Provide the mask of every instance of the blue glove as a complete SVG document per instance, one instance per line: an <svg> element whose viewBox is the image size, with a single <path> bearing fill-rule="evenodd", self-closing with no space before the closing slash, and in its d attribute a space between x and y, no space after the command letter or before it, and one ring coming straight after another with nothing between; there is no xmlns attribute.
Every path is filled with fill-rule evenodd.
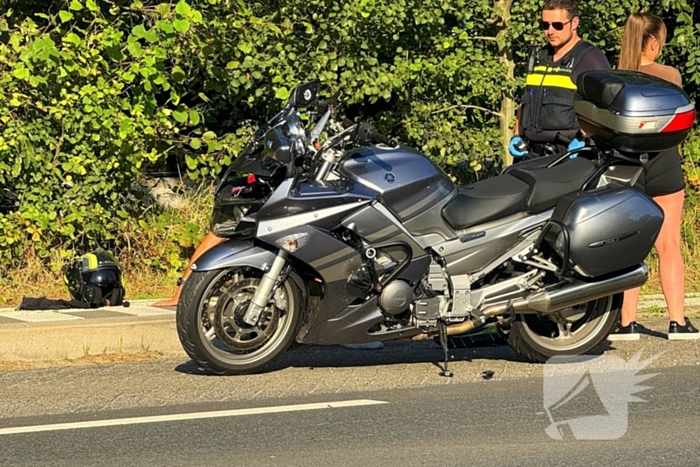
<svg viewBox="0 0 700 467"><path fill-rule="evenodd" d="M512 137L508 148L511 155L515 158L519 158L524 156L528 153L527 146L520 136L517 135Z"/></svg>
<svg viewBox="0 0 700 467"><path fill-rule="evenodd" d="M567 151L572 151L581 148L585 146L585 141L580 140L576 138L574 138L568 146ZM570 155L570 159L576 158L577 157L577 153Z"/></svg>

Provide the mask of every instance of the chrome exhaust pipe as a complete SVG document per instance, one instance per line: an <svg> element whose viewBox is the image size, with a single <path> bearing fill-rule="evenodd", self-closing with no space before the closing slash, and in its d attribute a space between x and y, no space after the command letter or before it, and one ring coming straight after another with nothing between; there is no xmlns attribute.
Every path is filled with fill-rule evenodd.
<svg viewBox="0 0 700 467"><path fill-rule="evenodd" d="M625 291L643 285L648 277L648 267L642 262L638 267L622 275L594 282L587 282L577 279L563 285L557 284L546 287L543 291L536 292L527 297L509 302L495 305L484 310L484 315L488 317L495 316L509 312L531 312L550 313L579 304Z"/></svg>
<svg viewBox="0 0 700 467"><path fill-rule="evenodd" d="M644 284L648 277L648 267L642 262L638 267L622 275L595 282L586 282L579 280L575 280L565 286L551 286L526 298L526 308L544 313L552 312L600 298L622 292L626 290L638 287Z"/></svg>
<svg viewBox="0 0 700 467"><path fill-rule="evenodd" d="M595 282L587 282L577 279L564 285L556 284L548 287L527 297L498 304L488 307L483 312L483 317L489 318L512 312L518 313L531 312L550 313L579 304L625 291L643 285L648 277L648 267L642 262L638 267L622 275ZM482 324L472 320L467 320L461 323L447 326L447 334L451 336L467 333ZM433 336L428 334L420 334L412 338L416 340L426 339Z"/></svg>

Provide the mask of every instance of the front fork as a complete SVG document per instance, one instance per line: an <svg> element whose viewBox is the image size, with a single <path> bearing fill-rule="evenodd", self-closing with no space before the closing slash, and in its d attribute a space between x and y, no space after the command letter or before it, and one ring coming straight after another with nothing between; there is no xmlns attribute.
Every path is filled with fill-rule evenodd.
<svg viewBox="0 0 700 467"><path fill-rule="evenodd" d="M252 326L256 325L263 309L265 309L270 300L273 288L280 276L289 255L287 251L280 249L268 271L264 274L254 295L249 304L243 319L246 323Z"/></svg>

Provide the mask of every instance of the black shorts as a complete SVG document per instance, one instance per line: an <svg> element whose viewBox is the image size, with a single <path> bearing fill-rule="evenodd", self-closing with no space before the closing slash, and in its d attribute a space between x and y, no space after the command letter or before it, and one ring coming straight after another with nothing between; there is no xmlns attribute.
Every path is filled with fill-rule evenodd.
<svg viewBox="0 0 700 467"><path fill-rule="evenodd" d="M683 171L681 165L681 157L677 147L654 154L650 154L650 160L644 165L644 173L640 178L639 183L644 186L644 190L648 196L653 197L672 194L683 190L685 186Z"/></svg>

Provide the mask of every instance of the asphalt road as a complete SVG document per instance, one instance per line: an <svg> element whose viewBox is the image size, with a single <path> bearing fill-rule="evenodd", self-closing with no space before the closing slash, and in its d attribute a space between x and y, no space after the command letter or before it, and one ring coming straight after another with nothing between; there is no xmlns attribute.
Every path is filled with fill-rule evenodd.
<svg viewBox="0 0 700 467"><path fill-rule="evenodd" d="M273 373L227 378L204 376L187 362L168 359L130 364L72 367L6 372L0 376L0 465L17 466L293 466L524 465L700 465L700 416L696 405L700 398L700 368L692 360L697 357L697 344L685 343L660 356L639 374L657 375L636 384L648 387L635 395L647 401L626 403L613 399L614 407L604 405L602 393L623 395L631 374L615 369L604 392L598 382L586 388L560 408L545 411L544 397L548 391L547 366L522 362L505 347L454 352L456 376L451 379L439 377L430 357L439 351L425 343L421 346L397 346L378 351L315 349L292 351ZM201 418L73 429L7 434L3 430L75 422L89 423L130 418L143 422L143 417L166 416L232 410L370 399L383 404ZM562 425L562 441L553 440L545 430L555 421L613 414L594 423L594 431L603 436L621 430L612 440L583 440L574 425ZM639 343L626 343L604 354L625 363L641 349L643 359L659 354L653 349L670 344L644 338ZM487 381L480 376L485 367L494 369L494 376ZM615 407L629 407L622 418Z"/></svg>
<svg viewBox="0 0 700 467"><path fill-rule="evenodd" d="M694 402L698 400L697 368L679 367L663 371L663 376L645 396L648 402L631 404L626 434L621 439L609 441L553 440L544 432L550 421L542 412L542 381L536 378L456 384L438 387L344 395L340 397L319 396L274 401L276 405L368 398L388 404L223 418L7 435L0 435L1 464L16 466L66 466L89 465L112 466L187 466L276 465L284 466L333 465L351 466L462 465L556 465L579 466L601 465L698 465L700 422ZM97 412L80 414L72 420L88 420L153 415L163 410L142 409L128 414ZM169 407L170 413L241 408L241 404ZM37 417L32 423L66 422L65 416ZM9 420L10 424L25 423L30 420ZM259 401L258 407L270 401Z"/></svg>

